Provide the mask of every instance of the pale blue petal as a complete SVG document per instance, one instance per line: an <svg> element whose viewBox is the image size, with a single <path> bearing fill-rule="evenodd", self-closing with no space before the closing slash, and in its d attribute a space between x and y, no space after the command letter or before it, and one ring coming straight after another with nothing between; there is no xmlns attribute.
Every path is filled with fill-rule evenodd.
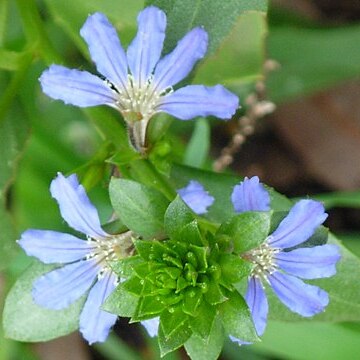
<svg viewBox="0 0 360 360"><path fill-rule="evenodd" d="M57 100L61 100L65 103L81 107L88 107L100 105L108 105L112 106L116 100L116 94L102 79L87 72L71 69L57 65L51 65L48 69L44 71L39 79L44 93L50 97Z"/></svg>
<svg viewBox="0 0 360 360"><path fill-rule="evenodd" d="M104 342L107 338L111 328L116 323L117 315L109 313L101 309L102 304L114 289L116 285L117 278L112 272L107 272L104 277L97 281L90 291L80 317L80 331L85 339L89 342L90 345L96 342Z"/></svg>
<svg viewBox="0 0 360 360"><path fill-rule="evenodd" d="M94 238L99 238L106 237L108 234L103 231L100 225L100 222L97 210L90 201L82 185L80 185L75 174L72 175L66 178L59 172L58 176L52 181L50 189L53 197L58 201L62 217L74 229Z"/></svg>
<svg viewBox="0 0 360 360"><path fill-rule="evenodd" d="M150 337L154 337L158 335L158 331L160 319L159 317L141 321L141 325L144 326Z"/></svg>
<svg viewBox="0 0 360 360"><path fill-rule="evenodd" d="M126 87L127 81L127 61L125 52L121 45L119 38L115 29L104 14L100 13L95 13L88 17L80 32L81 35L87 43L92 60L96 63L97 70L109 80L121 91Z"/></svg>
<svg viewBox="0 0 360 360"><path fill-rule="evenodd" d="M247 304L250 310L253 320L256 331L259 337L264 333L266 327L268 311L268 303L266 295L261 282L258 278L250 277L248 282L248 286L245 298ZM239 344L240 345L248 345L253 343L247 342L240 339L234 337L230 335L230 340Z"/></svg>
<svg viewBox="0 0 360 360"><path fill-rule="evenodd" d="M313 279L333 276L336 272L336 264L341 257L338 246L331 244L328 244L309 248L301 248L288 252L281 252L275 255L274 257L279 267L288 273L305 279Z"/></svg>
<svg viewBox="0 0 360 360"><path fill-rule="evenodd" d="M268 304L266 295L264 289L260 280L252 275L249 279L247 291L245 299L252 315L253 320L257 334L260 336L264 333L266 327L268 310Z"/></svg>
<svg viewBox="0 0 360 360"><path fill-rule="evenodd" d="M188 120L198 116L215 116L222 119L229 119L235 114L236 110L239 106L239 101L238 97L220 85L209 87L201 85L190 85L182 88L161 98L161 102L157 109L170 114L182 120Z"/></svg>
<svg viewBox="0 0 360 360"><path fill-rule="evenodd" d="M203 214L207 212L207 208L212 205L215 199L209 194L199 182L191 180L187 186L181 189L177 190L178 193L184 202L197 214Z"/></svg>
<svg viewBox="0 0 360 360"><path fill-rule="evenodd" d="M264 186L259 182L259 178L256 176L249 178L245 177L244 181L234 187L231 197L235 212L239 213L249 211L266 211L270 210L270 197Z"/></svg>
<svg viewBox="0 0 360 360"><path fill-rule="evenodd" d="M161 59L156 67L154 75L154 84L158 92L160 92L184 79L190 72L194 66L196 62L204 56L207 50L208 36L205 30L199 27L197 27L188 32L178 43L176 47L172 52Z"/></svg>
<svg viewBox="0 0 360 360"><path fill-rule="evenodd" d="M17 242L25 251L27 255L36 257L44 263L48 264L51 263L67 263L76 261L84 258L94 249L94 245L91 244L72 235L58 232L55 231L30 229L21 234L21 239Z"/></svg>
<svg viewBox="0 0 360 360"><path fill-rule="evenodd" d="M72 303L79 299L92 285L100 269L94 260L86 260L73 263L52 271L34 281L32 293L34 302L43 307L56 310L62 309L67 307Z"/></svg>
<svg viewBox="0 0 360 360"><path fill-rule="evenodd" d="M312 200L299 200L291 209L288 215L283 219L278 227L275 231L269 238L269 243L272 247L279 248L288 248L293 247L302 243L312 236L317 228L324 222L328 215L325 213L324 206L319 202Z"/></svg>
<svg viewBox="0 0 360 360"><path fill-rule="evenodd" d="M148 79L160 57L162 51L163 43L165 37L166 21L166 16L164 12L158 8L150 5L138 14L138 31L136 36L128 48L127 51L128 64L131 72L137 85L142 86Z"/></svg>
<svg viewBox="0 0 360 360"><path fill-rule="evenodd" d="M270 275L268 278L273 289L280 301L292 311L306 317L310 317L323 311L328 304L329 300L328 294L323 290L316 286L306 284L301 280L295 277L281 273L277 271Z"/></svg>

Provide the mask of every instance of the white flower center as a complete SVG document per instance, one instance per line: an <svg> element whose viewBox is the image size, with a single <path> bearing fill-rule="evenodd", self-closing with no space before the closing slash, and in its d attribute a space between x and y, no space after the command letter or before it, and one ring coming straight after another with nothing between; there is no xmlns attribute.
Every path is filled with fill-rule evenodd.
<svg viewBox="0 0 360 360"><path fill-rule="evenodd" d="M262 279L267 280L267 276L273 273L277 269L277 265L273 257L282 250L275 248L271 247L268 243L268 238L265 242L256 248L249 251L243 255L243 258L253 263L254 266L251 272L250 276L254 276Z"/></svg>
<svg viewBox="0 0 360 360"><path fill-rule="evenodd" d="M122 90L115 87L115 86L108 82L108 84L117 94L118 99L115 106L120 110L125 119L129 122L139 121L144 119L148 120L158 111L157 109L161 102L161 97L173 92L172 88L170 88L160 91L154 86L153 80L153 76L150 76L147 81L142 84L137 84L132 75L128 74L128 82L126 88Z"/></svg>
<svg viewBox="0 0 360 360"><path fill-rule="evenodd" d="M98 264L102 267L97 277L101 278L106 272L111 270L109 263L116 260L124 258L129 256L133 254L134 248L132 238L132 233L133 232L129 231L124 233L101 238L94 238L88 237L88 242L93 246L93 250L87 255L86 259L96 259Z"/></svg>

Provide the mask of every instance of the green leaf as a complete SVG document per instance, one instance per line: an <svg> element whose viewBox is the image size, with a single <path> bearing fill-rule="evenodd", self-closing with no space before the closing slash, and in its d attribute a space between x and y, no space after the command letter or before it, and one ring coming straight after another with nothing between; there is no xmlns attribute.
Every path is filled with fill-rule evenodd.
<svg viewBox="0 0 360 360"><path fill-rule="evenodd" d="M194 333L192 335L186 342L184 346L188 355L189 355L191 359L202 360L214 360L218 359L222 349L225 337L223 327L219 317L217 317L209 323L213 326L211 326L211 330L206 338L201 338L198 334Z"/></svg>
<svg viewBox="0 0 360 360"><path fill-rule="evenodd" d="M162 235L164 231L163 224L163 220L166 209L168 205L168 201L161 193L154 189L130 180L120 179L113 178L110 183L110 198L114 209L122 221L132 230L136 233L144 237L149 238Z"/></svg>
<svg viewBox="0 0 360 360"><path fill-rule="evenodd" d="M27 52L19 52L11 51L3 49L0 49L0 69L4 70L15 71L19 70L23 65L24 62L29 55L29 53Z"/></svg>
<svg viewBox="0 0 360 360"><path fill-rule="evenodd" d="M31 294L33 281L42 275L54 268L54 266L46 265L35 262L17 281L8 294L5 304L3 316L3 324L6 336L19 341L33 342L46 341L68 334L76 330L79 325L79 317L87 295L84 296L64 310L50 310L39 306L34 303Z"/></svg>
<svg viewBox="0 0 360 360"><path fill-rule="evenodd" d="M235 216L229 221L221 225L217 233L217 237L226 236L232 240L235 252L240 254L256 247L264 242L270 231L270 226L271 212L245 212Z"/></svg>
<svg viewBox="0 0 360 360"><path fill-rule="evenodd" d="M170 203L165 213L164 220L165 231L170 238L177 240L182 241L182 238L180 234L184 226L190 224L194 219L194 214L190 209L183 201L178 195L173 202Z"/></svg>
<svg viewBox="0 0 360 360"><path fill-rule="evenodd" d="M200 304L202 300L203 295L202 292L199 288L189 287L186 291L184 298L182 309L184 313L185 313L192 316L197 316L197 311Z"/></svg>
<svg viewBox="0 0 360 360"><path fill-rule="evenodd" d="M239 256L231 254L224 254L219 258L218 262L221 267L221 272L222 276L228 284L237 283L245 277L249 275L252 268L251 263L243 260Z"/></svg>
<svg viewBox="0 0 360 360"><path fill-rule="evenodd" d="M215 281L211 280L208 285L208 290L204 295L207 302L212 305L216 305L224 302L228 300L228 297L223 294L223 292L220 287Z"/></svg>
<svg viewBox="0 0 360 360"><path fill-rule="evenodd" d="M196 318L192 319L189 323L191 330L198 336L203 339L207 339L210 333L213 326L214 320L217 313L214 307L203 301L199 306Z"/></svg>
<svg viewBox="0 0 360 360"><path fill-rule="evenodd" d="M195 119L194 131L188 144L184 156L184 164L190 166L200 168L203 166L207 158L210 146L210 127L208 121L204 118Z"/></svg>
<svg viewBox="0 0 360 360"><path fill-rule="evenodd" d="M178 331L178 329L182 327L183 325L188 323L188 316L185 315L182 310L181 307L175 307L170 309L172 310L170 311L165 311L161 314L160 319L161 328L162 328L165 337L169 338L173 334Z"/></svg>
<svg viewBox="0 0 360 360"><path fill-rule="evenodd" d="M136 309L135 313L132 317L132 322L141 320L151 318L161 313L165 310L167 305L162 301L161 302L161 298L157 295L153 296L151 295L149 296L145 296L141 298Z"/></svg>
<svg viewBox="0 0 360 360"><path fill-rule="evenodd" d="M164 9L167 14L167 30L164 50L165 54L175 47L177 41L185 35L188 31L197 26L203 26L209 35L209 54L215 51L234 25L237 18L246 11L251 10L267 11L267 2L264 0L229 0L225 1L209 0L147 0L146 5L154 5Z"/></svg>
<svg viewBox="0 0 360 360"><path fill-rule="evenodd" d="M251 314L247 306L245 301L241 295L236 292L232 292L229 296L229 300L219 305L219 308L222 322L225 330L228 334L233 336L238 339L249 342L254 342L258 340L257 334L253 324Z"/></svg>
<svg viewBox="0 0 360 360"><path fill-rule="evenodd" d="M116 261L110 263L111 268L118 276L123 278L127 278L133 275L134 269L135 266L138 265L143 262L143 261L140 256L133 256Z"/></svg>
<svg viewBox="0 0 360 360"><path fill-rule="evenodd" d="M169 312L162 312L160 319L160 323L158 335L158 339L160 348L161 356L163 356L170 352L175 350L184 344L188 339L191 335L191 330L189 327L187 317L184 317L184 315L181 311L182 316L172 318L171 315L166 314ZM165 325L166 330L163 329ZM165 322L169 321L169 323Z"/></svg>
<svg viewBox="0 0 360 360"><path fill-rule="evenodd" d="M179 189L187 185L190 180L196 180L202 184L205 188L215 199L215 200L205 217L218 223L226 221L235 214L231 199L231 195L234 186L243 180L239 177L226 174L221 174L176 164L173 164L171 174L171 180L175 188ZM292 202L284 196L267 187L271 198L271 209L275 211L288 211L292 204Z"/></svg>
<svg viewBox="0 0 360 360"><path fill-rule="evenodd" d="M117 288L109 295L102 307L106 311L124 317L131 317L135 312L139 299L136 295L130 293L124 288L123 284L119 284Z"/></svg>
<svg viewBox="0 0 360 360"><path fill-rule="evenodd" d="M203 83L207 85L215 85L219 83L223 84L227 87L236 92L242 94L242 87L246 86L250 83L253 83L263 77L263 64L265 60L265 38L267 31L266 15L262 12L254 12L244 13L237 21L231 32L224 40L219 51L204 60L199 66L196 73L194 83Z"/></svg>
<svg viewBox="0 0 360 360"><path fill-rule="evenodd" d="M128 292L132 294L137 296L141 296L142 294L143 285L141 280L142 279L137 276L134 276L122 283L122 287Z"/></svg>

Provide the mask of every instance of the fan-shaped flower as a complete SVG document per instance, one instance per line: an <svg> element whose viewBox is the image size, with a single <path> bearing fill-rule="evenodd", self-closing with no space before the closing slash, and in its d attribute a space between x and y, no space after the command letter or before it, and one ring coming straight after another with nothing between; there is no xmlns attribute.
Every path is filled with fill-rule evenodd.
<svg viewBox="0 0 360 360"><path fill-rule="evenodd" d="M335 266L340 257L337 245L329 244L307 248L297 248L293 250L288 250L304 242L312 236L317 228L324 222L327 216L321 203L313 200L300 200L293 206L288 214L280 223L276 230L259 246L241 256L254 264L253 270L248 280L248 287L246 295L246 300L251 312L258 335L262 335L265 329L268 310L268 304L263 285L268 283L282 303L292 311L306 317L310 317L323 311L329 302L328 294L317 286L306 284L299 278L310 279L329 277L335 274L336 270ZM236 212L253 211L265 211L270 210L270 196L257 177L246 179L234 188L232 195L232 201ZM244 343L239 340L232 338L232 340Z"/></svg>
<svg viewBox="0 0 360 360"><path fill-rule="evenodd" d="M79 184L75 174L65 178L61 173L52 181L50 190L52 195L58 202L63 219L74 229L84 234L88 240L83 240L72 235L54 231L30 229L24 232L18 242L28 255L34 256L44 263L49 264L61 264L62 266L46 274L34 281L32 295L36 304L49 309L59 310L67 307L88 292L87 299L80 315L80 330L85 339L90 343L105 341L111 328L115 323L117 316L101 310L100 307L115 287L118 281L117 277L110 269L108 262L117 258L125 256L132 250L131 232L115 235L108 234L101 227L97 211L87 196L83 186Z"/></svg>
<svg viewBox="0 0 360 360"><path fill-rule="evenodd" d="M53 65L43 73L40 79L43 91L49 96L80 107L86 107L104 104L119 110L128 124L134 142L140 148L145 146L146 127L151 117L156 113L165 112L184 121L199 116L213 115L223 119L230 118L235 112L239 105L237 97L220 85L209 87L201 85L189 85L174 91L172 87L188 75L197 61L203 57L207 49L208 35L203 28L197 27L188 32L178 43L175 49L160 60L166 30L166 14L157 7L149 6L138 14L138 33L125 53L115 30L105 15L98 13L89 16L82 28L80 33L88 45L91 57L102 77L95 76L85 71L73 70L57 65Z"/></svg>

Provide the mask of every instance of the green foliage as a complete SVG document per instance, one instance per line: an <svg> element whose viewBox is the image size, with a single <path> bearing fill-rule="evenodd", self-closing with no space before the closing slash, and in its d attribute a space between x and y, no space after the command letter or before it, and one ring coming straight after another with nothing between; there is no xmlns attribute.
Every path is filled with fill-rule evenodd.
<svg viewBox="0 0 360 360"><path fill-rule="evenodd" d="M164 196L156 190L130 180L112 178L109 189L110 193L110 198L114 209L124 224L128 226L129 229L146 238L150 238L163 233L163 218L168 202Z"/></svg>
<svg viewBox="0 0 360 360"><path fill-rule="evenodd" d="M33 281L45 273L50 271L55 267L51 265L44 265L36 261L17 281L8 294L5 304L3 316L3 324L6 336L19 341L33 342L46 341L68 334L76 330L79 324L79 316L83 306L86 296L84 296L64 310L50 310L39 306L34 303L31 295L33 283Z"/></svg>

